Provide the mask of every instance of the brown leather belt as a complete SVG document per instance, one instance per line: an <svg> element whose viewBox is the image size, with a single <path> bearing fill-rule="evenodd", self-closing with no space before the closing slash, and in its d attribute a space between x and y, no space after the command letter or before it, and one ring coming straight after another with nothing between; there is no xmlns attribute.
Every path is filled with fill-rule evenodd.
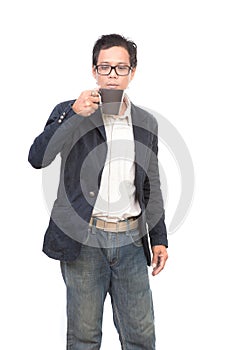
<svg viewBox="0 0 237 350"><path fill-rule="evenodd" d="M126 220L115 222L109 222L99 219L95 217L91 217L90 222L89 221L90 226L94 226L97 228L107 232L124 232L124 231L136 229L138 226L138 219L136 218L130 218Z"/></svg>

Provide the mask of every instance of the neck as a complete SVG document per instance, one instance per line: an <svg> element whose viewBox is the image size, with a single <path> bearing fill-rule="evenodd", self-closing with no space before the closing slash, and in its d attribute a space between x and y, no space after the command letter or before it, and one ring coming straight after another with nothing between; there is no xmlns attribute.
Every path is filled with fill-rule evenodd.
<svg viewBox="0 0 237 350"><path fill-rule="evenodd" d="M126 104L125 100L124 100L121 107L119 115L123 115L125 112L127 108L127 104Z"/></svg>

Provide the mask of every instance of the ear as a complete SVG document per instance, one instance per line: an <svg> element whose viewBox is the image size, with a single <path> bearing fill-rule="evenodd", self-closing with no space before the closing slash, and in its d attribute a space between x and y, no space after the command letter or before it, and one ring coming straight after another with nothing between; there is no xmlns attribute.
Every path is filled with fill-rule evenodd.
<svg viewBox="0 0 237 350"><path fill-rule="evenodd" d="M97 74L95 66L92 66L92 74L95 79L96 81L97 79Z"/></svg>
<svg viewBox="0 0 237 350"><path fill-rule="evenodd" d="M136 72L136 68L132 68L132 69L129 76L129 81L132 81Z"/></svg>

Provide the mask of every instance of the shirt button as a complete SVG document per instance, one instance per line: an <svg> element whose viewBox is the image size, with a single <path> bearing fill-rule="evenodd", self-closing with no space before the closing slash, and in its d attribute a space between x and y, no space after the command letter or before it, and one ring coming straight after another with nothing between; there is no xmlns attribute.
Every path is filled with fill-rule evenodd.
<svg viewBox="0 0 237 350"><path fill-rule="evenodd" d="M89 195L91 198L95 197L95 194L92 190L91 192L90 190Z"/></svg>

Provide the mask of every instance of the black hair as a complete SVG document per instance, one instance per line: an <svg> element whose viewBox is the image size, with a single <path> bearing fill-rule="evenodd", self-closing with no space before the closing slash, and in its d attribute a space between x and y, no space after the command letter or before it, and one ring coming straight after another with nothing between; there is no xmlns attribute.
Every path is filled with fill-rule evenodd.
<svg viewBox="0 0 237 350"><path fill-rule="evenodd" d="M95 43L93 48L92 61L93 66L96 66L98 61L98 57L101 50L106 49L108 49L112 47L117 46L125 48L128 52L130 59L130 64L133 69L137 66L137 45L132 41L118 34L109 34L107 35L102 35Z"/></svg>

